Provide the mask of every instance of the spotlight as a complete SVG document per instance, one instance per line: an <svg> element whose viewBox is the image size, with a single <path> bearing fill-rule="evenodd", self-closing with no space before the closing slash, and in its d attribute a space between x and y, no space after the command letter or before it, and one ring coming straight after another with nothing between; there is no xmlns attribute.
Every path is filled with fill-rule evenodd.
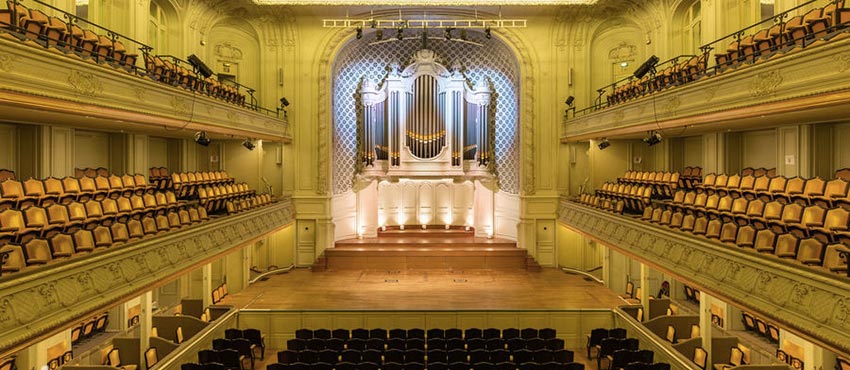
<svg viewBox="0 0 850 370"><path fill-rule="evenodd" d="M404 32L402 27L398 28L396 38L399 40L403 40L404 38Z"/></svg>
<svg viewBox="0 0 850 370"><path fill-rule="evenodd" d="M572 107L572 106L574 102L574 96L567 96L569 97L565 100L565 104L568 106Z"/></svg>
<svg viewBox="0 0 850 370"><path fill-rule="evenodd" d="M242 146L251 151L255 148L255 144L254 143L250 138L246 138L242 143Z"/></svg>
<svg viewBox="0 0 850 370"><path fill-rule="evenodd" d="M599 150L603 150L610 146L611 145L607 138L603 138L598 144L597 147L598 145Z"/></svg>
<svg viewBox="0 0 850 370"><path fill-rule="evenodd" d="M290 104L286 98L285 97L281 97L280 100L281 106L285 108L286 107L290 105Z"/></svg>
<svg viewBox="0 0 850 370"><path fill-rule="evenodd" d="M381 41L383 38L383 31L382 29L378 29L376 32L376 39L377 41Z"/></svg>
<svg viewBox="0 0 850 370"><path fill-rule="evenodd" d="M649 59L644 62L634 73L634 77L638 79L642 78L645 74L651 71L654 73L655 67L659 60L658 56L652 55Z"/></svg>
<svg viewBox="0 0 850 370"><path fill-rule="evenodd" d="M356 27L356 39L362 39L363 33L363 32L362 28L358 27L357 29Z"/></svg>
<svg viewBox="0 0 850 370"><path fill-rule="evenodd" d="M649 136L643 139L644 142L648 144L648 146L653 146L661 142L662 141L662 137L659 133L655 132L650 132Z"/></svg>
<svg viewBox="0 0 850 370"><path fill-rule="evenodd" d="M187 61L193 66L195 70L205 78L208 78L214 74L212 70L198 57L194 54L188 55Z"/></svg>
<svg viewBox="0 0 850 370"><path fill-rule="evenodd" d="M446 28L444 31L444 36L446 40L451 40L452 36L452 34L451 34L454 29L455 28Z"/></svg>
<svg viewBox="0 0 850 370"><path fill-rule="evenodd" d="M206 132L204 131L200 131L195 133L194 137L194 141L198 144L206 147L207 145L208 147L211 142L211 141L207 136Z"/></svg>
<svg viewBox="0 0 850 370"><path fill-rule="evenodd" d="M491 30L488 26L485 30L485 38L488 39L492 39Z"/></svg>

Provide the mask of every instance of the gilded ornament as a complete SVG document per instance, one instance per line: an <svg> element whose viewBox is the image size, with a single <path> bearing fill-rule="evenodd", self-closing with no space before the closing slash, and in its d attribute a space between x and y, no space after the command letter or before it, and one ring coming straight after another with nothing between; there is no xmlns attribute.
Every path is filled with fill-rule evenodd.
<svg viewBox="0 0 850 370"><path fill-rule="evenodd" d="M762 97L772 95L783 81L783 78L778 69L773 71L761 72L756 75L750 85L750 95L754 97Z"/></svg>
<svg viewBox="0 0 850 370"><path fill-rule="evenodd" d="M18 60L19 59L17 55L7 54L2 54L0 57L0 71L7 72L11 71L14 67Z"/></svg>

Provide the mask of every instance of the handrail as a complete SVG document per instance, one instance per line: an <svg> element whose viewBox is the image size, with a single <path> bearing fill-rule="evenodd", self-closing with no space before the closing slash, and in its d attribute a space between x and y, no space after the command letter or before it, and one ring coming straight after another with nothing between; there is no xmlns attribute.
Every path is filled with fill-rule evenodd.
<svg viewBox="0 0 850 370"><path fill-rule="evenodd" d="M215 331L221 327L231 326L229 322L235 316L239 314L239 310L232 306L229 311L215 320L210 322L203 330L187 340L154 365L153 369L171 368L174 364L179 367L175 362L194 349L196 343L207 343L211 341L210 337Z"/></svg>
<svg viewBox="0 0 850 370"><path fill-rule="evenodd" d="M620 307L616 307L611 310L617 319L622 320L630 325L634 331L649 339L655 345L653 350L659 349L668 357L676 361L679 368L699 370L696 364L680 352L672 348L672 344L664 340L651 331L633 317L628 314ZM630 331L630 336L634 336L634 332Z"/></svg>
<svg viewBox="0 0 850 370"><path fill-rule="evenodd" d="M598 278L587 272L580 270L561 266L560 268L563 272L570 273L579 274L587 277L590 278L598 283L603 284L604 284L604 280ZM598 267L593 269L590 271L594 271L602 267Z"/></svg>
<svg viewBox="0 0 850 370"><path fill-rule="evenodd" d="M286 267L268 271L263 273L259 275L253 279L249 280L248 283L250 285L262 279L267 276L272 275L280 274L289 272L295 268L295 264L292 264Z"/></svg>

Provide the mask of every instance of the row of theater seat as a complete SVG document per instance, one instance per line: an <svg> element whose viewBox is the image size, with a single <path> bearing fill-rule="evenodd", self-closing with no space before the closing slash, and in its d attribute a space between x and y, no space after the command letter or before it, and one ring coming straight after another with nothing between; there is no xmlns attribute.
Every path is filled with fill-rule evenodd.
<svg viewBox="0 0 850 370"><path fill-rule="evenodd" d="M233 214L242 212L272 203L272 198L270 194L264 193L265 194L256 195L237 200L228 200L225 204L225 208L228 214Z"/></svg>
<svg viewBox="0 0 850 370"><path fill-rule="evenodd" d="M88 320L80 323L71 329L71 343L72 345L80 343L82 341L90 338L97 334L105 331L108 323L108 312L103 313L91 318Z"/></svg>
<svg viewBox="0 0 850 370"><path fill-rule="evenodd" d="M784 22L780 22L730 43L725 50L715 52L715 61L720 68L734 67L754 62L761 58L770 58L778 52L786 52L792 49L803 48L812 44L819 43L833 39L833 32L839 29L845 28L850 21L850 9L844 8L844 1L831 2L825 6L813 8L804 15L795 16ZM840 34L839 39L847 35Z"/></svg>
<svg viewBox="0 0 850 370"><path fill-rule="evenodd" d="M626 206L626 202L621 199L613 199L608 197L586 194L582 194L578 200L579 203L589 206L620 214L624 213Z"/></svg>
<svg viewBox="0 0 850 370"><path fill-rule="evenodd" d="M226 282L220 285L213 290L211 294L212 294L212 304L216 304L220 302L222 299L228 295L227 285Z"/></svg>
<svg viewBox="0 0 850 370"><path fill-rule="evenodd" d="M198 199L201 205L207 208L208 212L215 212L226 209L227 202L237 202L253 200L256 191L250 189L246 182L230 185L200 186L196 188ZM256 200L259 204L259 199Z"/></svg>
<svg viewBox="0 0 850 370"><path fill-rule="evenodd" d="M617 183L628 185L649 186L652 190L652 198L670 198L680 185L680 176L679 172L659 171L655 172L651 171L627 171L622 177L618 178Z"/></svg>
<svg viewBox="0 0 850 370"><path fill-rule="evenodd" d="M175 187L175 183L179 186L198 186L228 184L233 184L235 180L228 175L226 171L210 171L188 172L177 172L172 174L166 167L150 167L149 172L150 181L157 189L166 190L170 190Z"/></svg>
<svg viewBox="0 0 850 370"><path fill-rule="evenodd" d="M20 40L32 42L42 47L56 49L66 54L132 74L136 74L138 70L136 65L139 55L129 51L116 33L104 29L107 34L99 34L89 29L80 28L80 22L67 22L59 17L49 16L37 9L31 9L16 1L7 1L8 9L0 9L0 25L8 35L13 35ZM145 63L146 76L156 81L180 87L240 106L245 106L246 96L236 87L220 82L211 76L202 79L192 68L185 68L189 63L170 56L151 55L152 48L140 44ZM72 15L67 15L71 19L77 19Z"/></svg>
<svg viewBox="0 0 850 370"><path fill-rule="evenodd" d="M709 73L708 67L710 48L704 48L696 55L683 55L661 64L667 66L655 74L648 74L639 79L630 79L622 85L614 87L607 97L608 106L616 105L637 98L724 72L753 64L763 60L800 50L805 47L823 44L848 37L847 26L850 22L850 8L846 8L844 1L830 1L826 6L813 8L805 14L792 17L785 22L782 16L773 18L781 20L746 37L744 31L755 26L751 26L734 34L735 39L725 49L715 48L714 58L717 68L714 73Z"/></svg>
<svg viewBox="0 0 850 370"><path fill-rule="evenodd" d="M142 175L131 175L127 174L122 176L118 175L76 178L72 177L37 179L31 178L22 182L18 180L8 179L0 183L0 209L14 208L23 209L32 205L46 206L56 203L68 204L74 201L86 201L90 199L101 200L106 198L117 199L123 196L128 197L134 194L139 196L148 193L153 193L154 189Z"/></svg>
<svg viewBox="0 0 850 370"><path fill-rule="evenodd" d="M776 354L777 359L785 363L795 370L801 370L805 369L805 364L802 359L792 356L780 349L777 349ZM836 365L835 370L846 370L849 366L845 363L843 366L841 362L843 360L837 357L836 361L837 361Z"/></svg>
<svg viewBox="0 0 850 370"><path fill-rule="evenodd" d="M147 54L144 56L145 66L149 77L157 81L176 86L198 93L207 95L235 105L244 106L246 101L246 96L239 92L238 88L220 82L212 76L208 77L204 77L200 76L192 69L184 67L184 62L172 57Z"/></svg>
<svg viewBox="0 0 850 370"><path fill-rule="evenodd" d="M309 364L299 362L292 364L285 364L275 363L267 365L267 370L389 370L509 370L584 370L584 364L573 362L565 364L561 364L554 362L541 364L534 362L527 362L518 366L509 362L496 363L486 362L482 362L471 364L460 362L449 364L437 362L427 364L414 362L403 363L398 363L390 362L380 365L368 362L355 363L343 362L334 365L320 362ZM203 370L222 370L214 367L212 368L206 368ZM185 370L195 370L193 369L182 369Z"/></svg>
<svg viewBox="0 0 850 370"><path fill-rule="evenodd" d="M650 185L628 185L621 183L606 182L600 189L595 192L595 196L581 197L580 199L583 203L590 204L598 203L601 200L610 200L614 202L624 201L625 209L630 212L639 213L643 212L646 207L651 204L653 192L653 187Z"/></svg>
<svg viewBox="0 0 850 370"><path fill-rule="evenodd" d="M207 219L205 208L187 205L176 209L171 209L163 214L143 216L139 215L140 219L128 218L125 222L117 221L108 226L99 223L91 229L81 228L57 233L48 238L34 237L21 244L6 244L0 247L0 253L3 257L2 272L16 272L28 267L47 264L57 258L63 258L136 241L170 231L189 226ZM8 212L17 210L5 210Z"/></svg>
<svg viewBox="0 0 850 370"><path fill-rule="evenodd" d="M343 329L298 329L295 333L296 339L341 339L345 341L352 339L433 339L437 338L446 339L474 339L478 338L487 339L501 338L506 340L514 338L534 339L532 338L555 339L557 333L555 329L547 328L540 329L532 328L508 328L501 330L497 328L470 328L463 330L456 328L445 329L435 328L426 330L417 328L409 329L403 329L397 328L389 330L381 328L368 329L358 328L353 330Z"/></svg>
<svg viewBox="0 0 850 370"><path fill-rule="evenodd" d="M418 350L422 351L443 350L458 350L462 351L485 350L505 350L512 352L524 349L533 350L545 350L555 351L564 349L564 341L559 338L551 338L547 339L537 338L526 339L520 337L511 339L495 338L473 338L469 339L459 338L431 338L427 340L420 338L394 338L390 339L376 338L365 339L355 338L344 340L336 338L322 339L318 338L306 339L295 338L287 341L287 349L296 352L307 350L316 352L328 349L335 351L354 350L358 351L373 350L380 352L391 350Z"/></svg>
<svg viewBox="0 0 850 370"><path fill-rule="evenodd" d="M698 193L729 195L735 198L760 199L764 201L776 200L785 203L797 202L804 205L819 204L825 207L840 206L850 208L850 187L848 181L841 178L836 178L826 181L818 177L806 179L798 177L787 178L783 176L778 176L771 178L766 176L756 177L748 175L742 177L736 174L730 176L709 174L705 178L702 184L697 185L696 189Z"/></svg>
<svg viewBox="0 0 850 370"><path fill-rule="evenodd" d="M90 230L99 225L109 226L116 222L126 223L130 218L137 219L165 215L170 211L176 211L187 203L177 201L173 194L169 192L158 192L153 194L121 196L116 199L107 198L100 200L91 199L83 202L73 201L66 204L55 203L44 207L36 205L27 207L22 210L11 208L0 211L0 242L24 242L33 237L49 237L60 232L71 233L81 228Z"/></svg>
<svg viewBox="0 0 850 370"><path fill-rule="evenodd" d="M779 343L780 333L779 329L777 326L770 322L745 311L742 311L742 322L746 331L754 332L765 338L772 343L776 344Z"/></svg>
<svg viewBox="0 0 850 370"><path fill-rule="evenodd" d="M659 207L647 209L641 219L656 223L733 246L749 248L757 252L773 254L779 258L795 260L800 263L811 266L823 267L835 273L845 273L847 269L847 261L845 253L850 252L844 244L838 243L845 240L844 233L834 229L823 229L823 220L817 230L812 223L787 223L779 219L766 222L762 219L750 218L751 224L740 226L737 222L709 216L714 214L703 208L695 212L679 209ZM843 229L847 229L847 210L836 208L829 211L830 214L843 213L844 224ZM815 205L805 209L824 210L819 206ZM800 205L792 204L786 207L790 209ZM729 215L720 214L721 218ZM813 215L807 218L814 219ZM815 214L811 211L808 215ZM787 222L791 219L786 217Z"/></svg>

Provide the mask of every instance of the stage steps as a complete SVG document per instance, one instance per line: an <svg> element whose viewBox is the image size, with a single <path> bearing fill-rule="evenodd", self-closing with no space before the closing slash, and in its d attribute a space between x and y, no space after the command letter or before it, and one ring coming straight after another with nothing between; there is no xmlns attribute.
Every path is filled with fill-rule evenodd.
<svg viewBox="0 0 850 370"><path fill-rule="evenodd" d="M424 229L417 227L407 227L403 230L397 227L379 231L377 237L371 238L350 239L337 241L334 248L326 249L313 266L313 271L362 269L369 270L436 269L443 270L494 269L521 269L529 271L540 271L540 266L527 253L525 249L518 248L515 242L507 239L474 237L474 230L461 227L429 227Z"/></svg>

